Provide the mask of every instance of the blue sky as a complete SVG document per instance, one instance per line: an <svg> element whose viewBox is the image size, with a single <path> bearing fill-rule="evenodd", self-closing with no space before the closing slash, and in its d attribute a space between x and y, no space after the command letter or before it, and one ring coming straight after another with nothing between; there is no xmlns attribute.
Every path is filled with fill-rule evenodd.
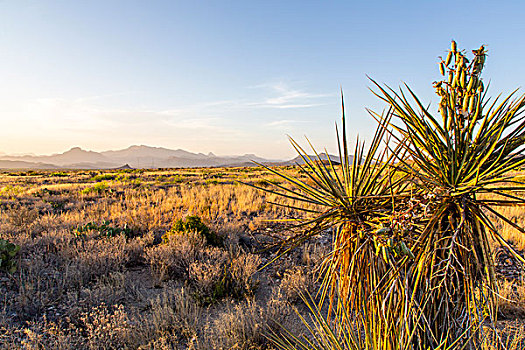
<svg viewBox="0 0 525 350"><path fill-rule="evenodd" d="M524 3L519 1L164 1L13 1L0 1L0 151L8 153L29 153L45 154L61 152L75 146L97 151L124 148L134 144L180 148L196 152L213 152L220 155L250 153L273 158L287 158L295 155L285 135L301 140L306 134L317 147L335 151L334 123L340 119L340 86L344 90L350 134L368 138L375 127L364 107L380 111L384 106L369 90L371 84L366 75L396 88L405 81L426 101L436 103L430 83L438 78L437 56L445 55L453 38L461 48L474 49L485 43L489 51L484 77L491 82L491 93L508 92L525 83L525 39Z"/></svg>

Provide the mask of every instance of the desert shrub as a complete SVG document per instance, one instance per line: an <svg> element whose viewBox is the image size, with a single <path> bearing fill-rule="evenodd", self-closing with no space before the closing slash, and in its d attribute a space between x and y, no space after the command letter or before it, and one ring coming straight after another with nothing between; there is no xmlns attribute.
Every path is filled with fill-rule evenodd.
<svg viewBox="0 0 525 350"><path fill-rule="evenodd" d="M69 201L67 199L55 198L52 199L45 199L41 202L45 203L49 203L49 204L53 210L57 211L61 211L65 209L65 207L68 202Z"/></svg>
<svg viewBox="0 0 525 350"><path fill-rule="evenodd" d="M271 300L266 307L250 299L248 299L236 305L228 305L225 311L222 311L219 315L205 330L203 341L198 348L203 350L212 349L224 350L229 349L244 350L267 349L273 349L266 335L279 328L278 324L284 315L282 312L282 302L277 305L276 301Z"/></svg>
<svg viewBox="0 0 525 350"><path fill-rule="evenodd" d="M252 295L259 282L253 277L261 261L258 256L240 251L235 252L222 250L217 248L210 248L201 252L199 259L193 262L189 268L189 282L193 289L195 298L203 305L211 304L225 297L241 298L247 295Z"/></svg>
<svg viewBox="0 0 525 350"><path fill-rule="evenodd" d="M97 182L115 180L113 179L117 178L117 174L98 174L92 178L92 180Z"/></svg>
<svg viewBox="0 0 525 350"><path fill-rule="evenodd" d="M9 185L2 187L0 190L0 195L10 197L12 198L23 193L24 192L24 188L22 186L18 186Z"/></svg>
<svg viewBox="0 0 525 350"><path fill-rule="evenodd" d="M80 240L65 231L58 231L45 232L40 236L24 243L24 255L19 267L20 273L16 273L16 294L13 302L21 319L34 317L51 305L55 305L68 299L68 295L79 295L83 289L88 288L102 276L108 276L113 272L121 272L129 259L126 248L128 244L123 236L109 238L102 245L100 240L89 238ZM78 305L72 304L67 307L71 309Z"/></svg>
<svg viewBox="0 0 525 350"><path fill-rule="evenodd" d="M162 294L150 301L150 310L142 319L140 330L144 339L153 339L167 335L177 340L182 338L188 340L198 335L199 322L201 315L201 310L190 295L183 289L165 289Z"/></svg>
<svg viewBox="0 0 525 350"><path fill-rule="evenodd" d="M44 187L45 188L42 188L33 193L34 196L40 198L46 197L49 196L55 196L60 194L60 192L56 190L49 189Z"/></svg>
<svg viewBox="0 0 525 350"><path fill-rule="evenodd" d="M4 239L0 239L0 269L9 273L15 273L17 266L16 260L16 256L20 249L20 246L14 244Z"/></svg>
<svg viewBox="0 0 525 350"><path fill-rule="evenodd" d="M216 179L206 179L205 182L206 185L218 185L219 183L220 182Z"/></svg>
<svg viewBox="0 0 525 350"><path fill-rule="evenodd" d="M37 321L29 321L25 327L11 327L4 330L0 325L0 348L8 350L22 349L27 350L37 350L52 349L71 350L78 349L83 343L80 335L77 330L64 322L56 322L50 321L45 315Z"/></svg>
<svg viewBox="0 0 525 350"><path fill-rule="evenodd" d="M110 237L102 244L98 239L87 239L83 240L75 239L69 242L67 247L64 247L65 241L59 246L61 259L65 259L71 266L71 274L72 282L76 281L76 287L80 288L86 284L92 282L101 276L106 275L114 271L121 271L130 258L126 249L128 245L126 238L121 235L114 237Z"/></svg>
<svg viewBox="0 0 525 350"><path fill-rule="evenodd" d="M103 304L81 314L79 318L81 322L79 326L85 334L85 348L94 350L103 349L118 349L134 347L136 337L132 323L128 314L122 305L117 305L110 307Z"/></svg>
<svg viewBox="0 0 525 350"><path fill-rule="evenodd" d="M188 232L187 234L181 235L171 235L165 244L156 245L145 250L145 258L150 267L151 272L157 286L164 280L175 278L188 278L190 265L197 259L199 252L205 247L205 240L203 236L194 232Z"/></svg>
<svg viewBox="0 0 525 350"><path fill-rule="evenodd" d="M15 206L7 211L8 218L8 222L16 229L27 229L37 220L38 216L38 212L25 206Z"/></svg>
<svg viewBox="0 0 525 350"><path fill-rule="evenodd" d="M107 192L109 189L109 187L106 182L99 182L94 185L93 186L84 188L81 192L83 194L101 194Z"/></svg>
<svg viewBox="0 0 525 350"><path fill-rule="evenodd" d="M125 224L122 228L116 226L112 226L110 221L105 221L101 224L97 224L96 222L90 222L84 225L80 226L73 230L73 233L78 236L84 235L90 231L97 231L101 237L115 237L119 235L123 235L127 238L131 238L137 235L135 232Z"/></svg>
<svg viewBox="0 0 525 350"><path fill-rule="evenodd" d="M49 175L51 177L68 177L69 175L68 173L62 172L54 172Z"/></svg>
<svg viewBox="0 0 525 350"><path fill-rule="evenodd" d="M171 177L170 177L167 182L173 184L179 184L184 182L185 180L184 176L180 175L175 175Z"/></svg>
<svg viewBox="0 0 525 350"><path fill-rule="evenodd" d="M171 228L162 238L164 243L168 242L172 236L189 234L191 232L195 232L205 237L207 243L214 246L220 246L223 242L222 237L208 228L202 221L199 216L189 216L185 219L179 219L175 221Z"/></svg>
<svg viewBox="0 0 525 350"><path fill-rule="evenodd" d="M280 287L283 293L289 301L293 302L297 302L301 300L300 294L312 290L315 286L312 276L308 273L306 269L298 267L294 267L296 268L289 269L285 272L282 280L281 281Z"/></svg>

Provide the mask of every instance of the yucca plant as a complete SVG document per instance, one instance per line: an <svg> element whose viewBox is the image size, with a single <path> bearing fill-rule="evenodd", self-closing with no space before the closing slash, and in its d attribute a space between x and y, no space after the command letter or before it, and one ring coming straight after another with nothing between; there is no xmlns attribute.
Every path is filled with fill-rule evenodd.
<svg viewBox="0 0 525 350"><path fill-rule="evenodd" d="M328 299L327 323L334 316L336 321L347 322L347 330L355 326L368 330L356 333L356 338L362 338L366 341L359 344L372 344L365 349L408 349L413 341L413 327L399 321L415 314L406 289L407 270L415 257L411 249L415 241L418 227L415 221L421 221L424 214L421 206L413 201L412 185L409 180L410 174L397 170L396 159L403 156L403 148L401 144L392 150L388 146L388 127L392 113L388 111L377 117L378 125L369 147L357 140L352 156L347 137L344 107L343 102L342 127L342 136L336 128L340 164L335 164L330 157L324 162L312 146L314 156L310 156L297 142L291 139L291 143L304 161L304 165L298 165L302 173L306 174L309 183L293 177L281 170L265 167L269 171L285 180L289 186L273 182L271 187L260 189L300 202L309 204L310 208L288 207L309 212L310 217L294 226L294 234L283 243L283 253L291 249L315 234L325 234L327 230L333 228L334 235L331 253L323 263L323 281L318 302L321 306Z"/></svg>
<svg viewBox="0 0 525 350"><path fill-rule="evenodd" d="M322 319L319 307L311 308L316 328L309 328L317 342L303 343L285 334L280 346L320 349L452 349L475 348L482 344L486 326L493 328L497 314L497 285L490 243L494 239L511 250L512 248L499 234L487 215L495 215L520 231L525 231L496 211L498 206L525 204L525 200L514 192L525 188L508 173L525 164L525 158L520 153L525 140L524 96L514 98L515 93L502 100L488 98L481 76L486 56L485 47L473 51L474 57L470 64L464 52L458 51L454 41L447 57L440 62L440 71L446 79L434 84L440 99L440 118L434 117L408 86L399 92L377 84L378 96L389 105L388 113L379 115L371 112L378 122L378 127L367 153L363 144L357 142L352 162L346 137L344 106L342 142L337 134L341 167L336 166L329 158L325 165L316 152L312 159L293 139L292 144L306 163L301 168L307 175L313 186L274 169L268 169L288 182L290 186L273 183L273 188L264 190L323 209L307 209L314 217L295 226L301 231L284 242L284 252L313 235L336 226L331 256L325 261L324 279L319 306L330 294L330 309Z"/></svg>
<svg viewBox="0 0 525 350"><path fill-rule="evenodd" d="M388 137L392 110L377 116L378 126L369 148L365 150L364 143L357 142L351 160L346 134L344 104L342 137L337 133L341 164L337 165L329 158L324 163L314 148L312 157L292 138L292 144L304 161L305 166L297 165L306 176L310 183L294 178L279 170L265 167L269 171L283 178L290 186L274 183L272 187L260 189L300 202L311 204L312 209L288 206L300 210L305 210L314 215L292 227L299 231L283 242L283 253L295 247L313 235L326 233L328 228L335 228L331 252L323 264L323 282L317 305L310 300L306 300L312 316L311 323L303 319L312 334L313 340L301 340L286 332L272 337L275 343L283 349L301 348L306 349L406 350L419 348L419 332L424 329L437 343L435 349L452 349L459 342L449 341L449 337L434 334L428 323L421 300L414 299L411 269L417 264L415 251L419 237L430 217L432 196L415 192L412 175L398 165L397 158L406 158L404 154L405 143L401 142L390 151ZM329 297L328 310L324 315L320 311L326 297Z"/></svg>
<svg viewBox="0 0 525 350"><path fill-rule="evenodd" d="M397 157L398 167L410 175L417 190L416 196L432 196L431 215L414 244L415 261L409 270L411 301L420 307L426 326L420 328L416 337L420 345L431 349L442 341L433 335L440 334L451 340L461 339L475 349L482 339L481 324L494 324L497 314L496 294L498 287L496 279L490 241L495 240L512 250L511 246L501 237L487 215L491 213L518 229L517 225L498 213L497 206L524 204L525 200L514 192L525 189L523 185L515 181L509 173L525 164L525 158L520 154L525 140L524 96L515 98L515 92L501 100L488 98L481 76L486 56L484 45L473 51L474 56L470 62L463 51L457 49L456 43L452 41L452 46L446 58L439 63L441 73L446 79L433 84L440 99L439 110L442 117L435 117L408 86L399 92L377 84L378 96L392 108L396 132L391 133L406 152L404 157ZM486 194L491 194L492 200L484 199Z"/></svg>

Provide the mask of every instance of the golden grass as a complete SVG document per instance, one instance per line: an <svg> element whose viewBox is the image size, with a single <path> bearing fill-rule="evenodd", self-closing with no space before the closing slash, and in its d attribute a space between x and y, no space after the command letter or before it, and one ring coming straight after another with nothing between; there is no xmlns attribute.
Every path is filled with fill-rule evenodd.
<svg viewBox="0 0 525 350"><path fill-rule="evenodd" d="M328 249L329 241L305 243L285 259L260 272L253 273L274 256L272 251L259 251L263 242L272 241L261 233L275 233L275 218L285 219L302 215L289 208L271 205L269 201L293 205L301 205L236 182L240 181L260 185L272 175L260 168L234 169L195 169L117 172L73 171L64 176L51 176L51 172L36 172L29 176L13 173L0 174L0 236L20 245L19 270L11 276L0 272L0 349L66 349L127 348L262 349L271 347L263 334L279 326L274 322L288 323L288 328L303 331L301 323L294 319L292 302L299 307L298 291L308 290L314 294L319 286L314 271ZM215 248L207 247L201 237L182 236L166 245L159 238L170 229L173 221L191 214L200 216L208 226L225 238L225 247ZM525 290L520 281L502 280L500 308L508 318L522 317L525 309ZM232 278L245 296L238 298L228 296L214 300L210 306L202 306L203 296L207 298L224 275L219 266L232 267ZM105 221L112 227L133 229L137 237L103 237L95 229L78 236L75 230L92 222L101 224ZM525 238L494 218L504 237L521 250L525 250ZM96 175L115 175L114 179L104 181L109 189L99 193L82 194L82 190L102 182L94 180ZM513 217L519 225L525 223L525 208L505 209L504 214ZM293 176L307 180L296 169L291 167L286 170ZM507 326L507 332L523 335L523 329Z"/></svg>

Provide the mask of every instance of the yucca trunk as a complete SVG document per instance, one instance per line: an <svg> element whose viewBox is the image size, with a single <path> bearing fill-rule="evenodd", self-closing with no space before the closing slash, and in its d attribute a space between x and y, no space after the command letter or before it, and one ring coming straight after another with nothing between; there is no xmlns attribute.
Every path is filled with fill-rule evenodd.
<svg viewBox="0 0 525 350"><path fill-rule="evenodd" d="M457 340L460 344L468 340L473 348L480 342L479 334L484 321L495 322L497 312L492 289L495 285L492 257L486 233L482 224L465 203L469 199L463 198L459 203L452 201L444 204L444 209L420 239L425 245L417 259L418 266L414 266L414 276L419 276L412 287L428 328L418 334L418 342L434 348L446 339Z"/></svg>
<svg viewBox="0 0 525 350"><path fill-rule="evenodd" d="M374 231L353 223L348 223L340 226L335 235L332 255L328 263L329 269L325 275L331 277L329 315L335 314L335 319L344 322L350 322L345 327L358 327L357 333L364 340L362 349L409 349L411 345L411 328L414 323L407 319L407 315L411 315L418 312L412 313L406 287L409 285L407 277L409 264L407 259L395 258L388 253L380 254L374 239ZM342 317L348 314L352 317ZM406 320L412 324L404 322Z"/></svg>
<svg viewBox="0 0 525 350"><path fill-rule="evenodd" d="M366 239L360 237L357 224L353 223L344 223L339 226L335 233L332 252L330 258L325 261L327 270L325 275L328 279L324 282L329 283L329 287L325 290L329 292L330 300L328 314L346 312L358 310L365 306L366 302L370 296L370 283L371 277L366 275L368 270L363 270L362 262L368 263L372 257ZM357 280L359 283L359 288L355 288ZM334 302L337 298L339 302Z"/></svg>

